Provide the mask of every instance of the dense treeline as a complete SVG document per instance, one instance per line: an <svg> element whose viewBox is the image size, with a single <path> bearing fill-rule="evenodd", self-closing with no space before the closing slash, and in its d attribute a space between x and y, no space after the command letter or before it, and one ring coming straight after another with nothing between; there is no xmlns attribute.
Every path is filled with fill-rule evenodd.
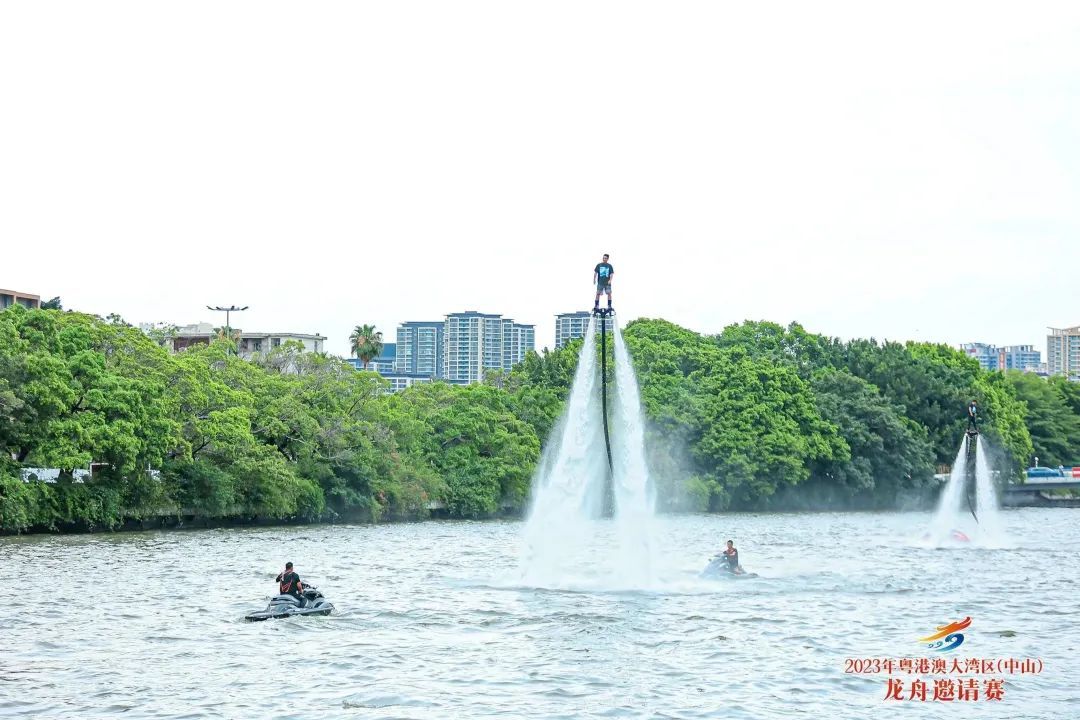
<svg viewBox="0 0 1080 720"><path fill-rule="evenodd" d="M343 519L417 518L427 516L429 503L438 500L457 516L484 516L498 511L500 502L522 504L539 450L536 432L511 411L509 394L489 387L453 387L437 383L391 397L382 391L386 383L373 373L358 372L341 360L284 346L256 363L237 358L226 340L171 355L139 331L118 321L55 311L29 311L16 307L0 312L0 528L9 531L31 528L106 528L140 518ZM63 471L55 483L21 482L21 467L58 468ZM75 478L75 470L96 463L92 480Z"/></svg>
<svg viewBox="0 0 1080 720"><path fill-rule="evenodd" d="M459 388L436 382L390 396L382 379L336 359L287 345L254 362L238 359L227 339L172 355L115 316L107 320L78 313L14 308L0 312L0 530L110 528L132 519L376 520L428 517L434 504L455 517L483 517L524 507L541 442L551 430L570 387L580 343L529 358L512 372L492 374L486 384ZM965 403L975 397L984 411L984 434L1000 451L1001 469L1014 473L1035 454L1046 464L1069 464L1080 437L1080 387L1064 381L982 372L974 361L944 346L835 340L768 323L744 323L715 336L700 335L664 321L639 319L624 330L640 379L648 426L647 453L662 510L821 507L888 507L930 485L936 466L951 464L963 431ZM22 482L25 468L60 468L57 482ZM94 462L93 478L75 477Z"/></svg>
<svg viewBox="0 0 1080 720"><path fill-rule="evenodd" d="M999 464L1006 473L1016 473L1032 456L1032 439L1024 420L1029 417L1026 383L1046 383L1033 376L1010 377L982 371L976 362L947 346L858 340L846 343L808 333L800 327L754 322L731 326L718 336L703 336L659 319L630 322L624 334L640 378L643 404L649 420L647 451L660 506L667 509L840 508L889 508L930 486L936 467L952 464L963 434L967 401L975 398L983 409L983 435L1000 451ZM531 358L514 373L522 388L566 388L576 348Z"/></svg>

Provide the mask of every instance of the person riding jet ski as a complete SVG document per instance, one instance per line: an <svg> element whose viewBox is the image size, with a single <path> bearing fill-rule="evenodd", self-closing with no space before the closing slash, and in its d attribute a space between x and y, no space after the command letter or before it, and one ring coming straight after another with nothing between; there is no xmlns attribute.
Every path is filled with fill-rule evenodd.
<svg viewBox="0 0 1080 720"><path fill-rule="evenodd" d="M727 540L727 548L716 555L701 573L701 577L710 578L724 577L729 578L748 578L757 577L756 573L748 573L744 570L739 562L738 553L731 540Z"/></svg>
<svg viewBox="0 0 1080 720"><path fill-rule="evenodd" d="M733 541L728 539L726 549L719 555L726 561L728 573L737 574L744 574L745 570L741 566L739 562L738 550L733 546Z"/></svg>
<svg viewBox="0 0 1080 720"><path fill-rule="evenodd" d="M293 563L290 561L285 563L285 569L275 578L279 585L279 594L284 595L290 595L297 599L301 608L305 605L305 601L302 584L298 575L293 569Z"/></svg>
<svg viewBox="0 0 1080 720"><path fill-rule="evenodd" d="M293 563L288 562L284 570L276 577L279 593L271 599L266 610L254 612L244 616L247 621L258 621L273 618L314 615L329 615L334 611L334 607L315 586L302 584L298 575L293 568Z"/></svg>

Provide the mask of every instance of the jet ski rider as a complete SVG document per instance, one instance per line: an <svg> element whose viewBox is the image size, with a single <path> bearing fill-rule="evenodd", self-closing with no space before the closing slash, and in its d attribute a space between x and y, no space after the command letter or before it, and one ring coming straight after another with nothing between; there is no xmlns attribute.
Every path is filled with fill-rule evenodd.
<svg viewBox="0 0 1080 720"><path fill-rule="evenodd" d="M296 598L301 607L305 605L305 600L303 594L303 587L298 575L293 569L293 564L291 561L286 563L284 571L277 575L276 580L279 584L279 593L283 595L290 595Z"/></svg>
<svg viewBox="0 0 1080 720"><path fill-rule="evenodd" d="M722 551L721 556L727 561L727 570L733 574L742 574L745 572L739 563L738 550L733 546L733 541L728 539L726 549Z"/></svg>

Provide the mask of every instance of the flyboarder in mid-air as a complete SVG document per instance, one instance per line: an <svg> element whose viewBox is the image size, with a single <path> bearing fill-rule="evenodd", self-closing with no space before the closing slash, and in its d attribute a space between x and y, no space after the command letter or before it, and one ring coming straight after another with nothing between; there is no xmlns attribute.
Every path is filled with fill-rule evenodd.
<svg viewBox="0 0 1080 720"><path fill-rule="evenodd" d="M967 409L968 423L967 431L973 431L978 434L977 420L978 410L976 400L972 399L970 402Z"/></svg>
<svg viewBox="0 0 1080 720"><path fill-rule="evenodd" d="M612 304L611 282L614 274L613 266L608 262L609 254L604 254L601 263L597 264L594 269L593 281L596 286L596 292L593 311L594 313L599 311L599 305L601 294L607 294L607 310L609 314L613 311Z"/></svg>

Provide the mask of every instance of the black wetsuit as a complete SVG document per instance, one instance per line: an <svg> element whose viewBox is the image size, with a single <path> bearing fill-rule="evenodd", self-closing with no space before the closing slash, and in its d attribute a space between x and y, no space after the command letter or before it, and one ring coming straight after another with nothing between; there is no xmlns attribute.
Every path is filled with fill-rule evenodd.
<svg viewBox="0 0 1080 720"><path fill-rule="evenodd" d="M977 424L977 415L978 411L977 406L972 404L968 406L968 428L973 430L978 431Z"/></svg>
<svg viewBox="0 0 1080 720"><path fill-rule="evenodd" d="M279 593L285 595L291 595L296 598L302 606L304 602L302 591L302 585L298 574L294 571L290 570L279 574L276 579L279 584Z"/></svg>

